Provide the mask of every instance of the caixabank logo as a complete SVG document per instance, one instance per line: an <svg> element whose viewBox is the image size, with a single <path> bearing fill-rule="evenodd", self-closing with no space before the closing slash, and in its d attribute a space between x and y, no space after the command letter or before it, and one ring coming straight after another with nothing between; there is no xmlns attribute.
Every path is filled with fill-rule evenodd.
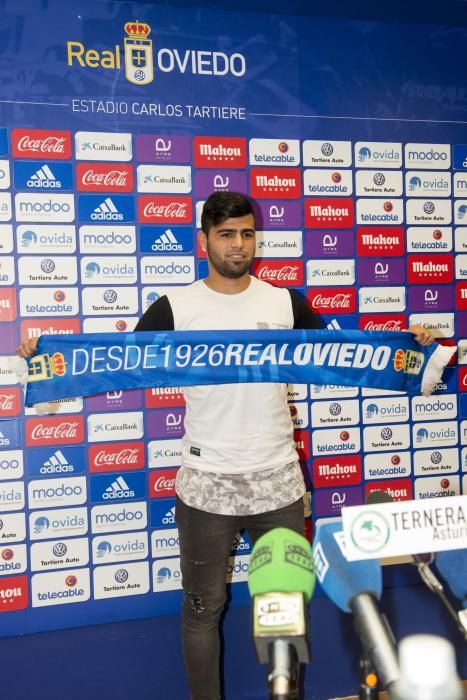
<svg viewBox="0 0 467 700"><path fill-rule="evenodd" d="M67 65L74 67L120 71L124 64L126 80L136 85L147 85L154 80L155 72L210 76L217 77L229 75L238 78L246 74L246 57L239 53L229 53L214 51L162 47L154 50L153 41L149 36L152 28L144 22L130 21L124 25L125 35L123 51L120 44L113 45L111 49L100 50L93 46L89 46L77 41L66 41Z"/></svg>

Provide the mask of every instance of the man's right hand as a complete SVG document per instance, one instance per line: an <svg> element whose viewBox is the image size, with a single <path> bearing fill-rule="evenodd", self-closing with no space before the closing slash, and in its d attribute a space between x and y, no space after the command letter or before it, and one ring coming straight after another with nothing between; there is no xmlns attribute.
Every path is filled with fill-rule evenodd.
<svg viewBox="0 0 467 700"><path fill-rule="evenodd" d="M16 354L23 358L27 358L35 354L37 349L38 337L32 337L27 340L23 341L16 349Z"/></svg>

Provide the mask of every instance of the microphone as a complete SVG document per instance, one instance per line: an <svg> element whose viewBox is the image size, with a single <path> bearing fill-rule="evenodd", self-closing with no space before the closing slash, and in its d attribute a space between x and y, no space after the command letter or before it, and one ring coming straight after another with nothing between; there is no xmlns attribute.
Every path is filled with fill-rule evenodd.
<svg viewBox="0 0 467 700"><path fill-rule="evenodd" d="M286 528L275 528L258 539L254 546L249 564L248 585L250 594L253 598L253 635L257 656L260 663L268 663L271 695L275 700L296 697L296 685L298 674L298 664L310 661L307 605L312 595L315 583L314 561L310 543L304 537L293 531Z"/></svg>
<svg viewBox="0 0 467 700"><path fill-rule="evenodd" d="M467 610L457 612L446 595L443 585L430 567L435 555L431 554L411 554L412 563L417 566L418 573L426 587L437 596L455 623L463 638L467 641ZM465 601L463 608L467 607L467 549L437 553L435 558L437 567L455 596ZM370 504L393 502L391 495L384 491L376 490L368 495L366 502Z"/></svg>
<svg viewBox="0 0 467 700"><path fill-rule="evenodd" d="M386 619L379 610L377 603L382 593L382 575L380 563L375 560L366 560L350 562L345 558L345 542L341 521L319 524L314 540L313 547L317 576L324 591L333 602L344 612L353 614L355 629L361 641L365 654L377 672L384 688L390 688L399 676L399 667L393 634Z"/></svg>
<svg viewBox="0 0 467 700"><path fill-rule="evenodd" d="M391 693L391 700L463 700L464 694L457 674L454 649L451 643L444 638L433 635L412 635L403 639L399 646L400 670L400 677L396 682Z"/></svg>
<svg viewBox="0 0 467 700"><path fill-rule="evenodd" d="M457 619L461 623L464 634L464 638L467 639L467 549L461 549L438 552L435 556L435 563L438 570L445 581L454 597L460 600L462 605L462 610L456 612Z"/></svg>

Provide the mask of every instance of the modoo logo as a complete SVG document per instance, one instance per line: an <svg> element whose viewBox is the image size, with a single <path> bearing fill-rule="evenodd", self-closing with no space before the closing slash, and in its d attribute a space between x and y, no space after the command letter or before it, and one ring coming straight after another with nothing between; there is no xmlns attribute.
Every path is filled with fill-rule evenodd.
<svg viewBox="0 0 467 700"><path fill-rule="evenodd" d="M154 68L163 73L176 73L219 77L227 75L241 78L246 72L246 57L237 52L229 54L219 51L206 51L190 49L162 48L153 53L152 40L148 38L152 30L148 24L140 22L128 22L123 26L127 35L124 39L124 51L118 43L110 49L100 50L86 47L83 43L75 41L67 41L67 62L69 66L79 66L83 68L120 71L122 64L122 52L125 69L125 74L128 81L137 85L146 85L154 80Z"/></svg>

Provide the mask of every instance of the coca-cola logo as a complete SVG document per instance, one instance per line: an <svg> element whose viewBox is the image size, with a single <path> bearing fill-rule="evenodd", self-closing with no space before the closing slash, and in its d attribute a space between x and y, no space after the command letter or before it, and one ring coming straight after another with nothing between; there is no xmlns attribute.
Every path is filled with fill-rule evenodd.
<svg viewBox="0 0 467 700"><path fill-rule="evenodd" d="M312 308L322 313L331 312L335 314L355 313L356 309L356 290L353 288L334 288L330 291L316 290L308 290L308 298Z"/></svg>
<svg viewBox="0 0 467 700"><path fill-rule="evenodd" d="M64 138L50 137L41 140L39 139L32 139L27 136L25 136L19 140L17 146L19 151L32 151L44 153L64 153L66 143Z"/></svg>
<svg viewBox="0 0 467 700"><path fill-rule="evenodd" d="M160 477L160 478L156 480L153 487L155 492L169 491L173 489L175 485L175 478L169 479L164 477Z"/></svg>
<svg viewBox="0 0 467 700"><path fill-rule="evenodd" d="M124 449L117 453L113 454L109 454L104 451L100 451L96 456L95 461L95 465L109 464L113 465L134 464L138 461L138 450L134 449Z"/></svg>
<svg viewBox="0 0 467 700"><path fill-rule="evenodd" d="M166 469L154 471L150 474L150 492L152 498L165 497L163 498L175 496L175 482L178 469L174 468L175 469Z"/></svg>
<svg viewBox="0 0 467 700"><path fill-rule="evenodd" d="M252 268L253 274L259 279L268 282L277 286L299 286L303 285L304 279L304 271L303 262L299 261L291 263L288 261L254 261Z"/></svg>
<svg viewBox="0 0 467 700"><path fill-rule="evenodd" d="M123 442L125 443L114 444L94 445L89 448L89 459L90 471L95 472L108 472L122 470L136 470L145 467L145 459L144 444L141 442Z"/></svg>
<svg viewBox="0 0 467 700"><path fill-rule="evenodd" d="M84 440L84 420L83 416L78 416L72 420L65 420L59 417L32 418L27 420L26 425L26 445L31 446L55 444L79 443Z"/></svg>
<svg viewBox="0 0 467 700"><path fill-rule="evenodd" d="M78 190L83 191L112 191L131 192L133 189L133 169L132 165L120 165L117 167L113 164L102 164L98 163L94 164L85 163L77 164L77 182Z"/></svg>
<svg viewBox="0 0 467 700"><path fill-rule="evenodd" d="M380 315L361 315L359 322L359 326L361 330L388 331L401 331L407 329L407 321L405 315L394 315L382 314Z"/></svg>
<svg viewBox="0 0 467 700"><path fill-rule="evenodd" d="M14 129L12 133L12 147L13 155L17 157L37 157L45 153L49 159L67 159L71 157L71 134L67 131L56 131L33 129Z"/></svg>
<svg viewBox="0 0 467 700"><path fill-rule="evenodd" d="M74 439L77 435L78 423L74 422L65 422L56 426L38 425L31 431L31 439L36 440L43 438L47 440L52 440L64 438Z"/></svg>
<svg viewBox="0 0 467 700"><path fill-rule="evenodd" d="M0 394L0 410L3 411L9 411L13 409L14 407L15 395L13 394Z"/></svg>
<svg viewBox="0 0 467 700"><path fill-rule="evenodd" d="M181 223L188 223L192 221L192 202L190 197L182 197L176 198L163 196L159 197L150 197L144 196L139 198L138 207L139 205L139 220L142 222L153 221L155 220L162 223L168 223L172 222Z"/></svg>

